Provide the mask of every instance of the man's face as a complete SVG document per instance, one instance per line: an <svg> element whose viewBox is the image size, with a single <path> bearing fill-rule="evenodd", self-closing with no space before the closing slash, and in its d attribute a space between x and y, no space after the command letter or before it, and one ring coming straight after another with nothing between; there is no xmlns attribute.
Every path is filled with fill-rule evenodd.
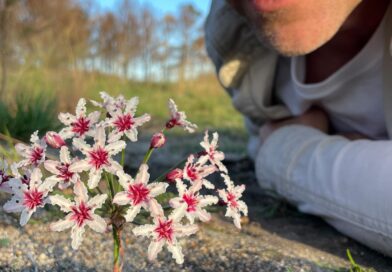
<svg viewBox="0 0 392 272"><path fill-rule="evenodd" d="M237 9L247 17L259 37L281 54L290 56L295 55L303 55L312 52L324 44L334 36L353 10L362 0L229 0L234 6Z"/></svg>

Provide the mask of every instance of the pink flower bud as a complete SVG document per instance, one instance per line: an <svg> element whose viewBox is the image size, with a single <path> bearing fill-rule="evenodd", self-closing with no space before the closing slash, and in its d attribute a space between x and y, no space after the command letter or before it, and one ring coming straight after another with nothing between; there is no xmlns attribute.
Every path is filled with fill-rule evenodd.
<svg viewBox="0 0 392 272"><path fill-rule="evenodd" d="M150 145L150 148L159 148L163 146L165 144L166 140L166 139L163 133L161 132L157 133L155 133L152 138Z"/></svg>
<svg viewBox="0 0 392 272"><path fill-rule="evenodd" d="M44 138L47 144L52 147L57 149L62 147L62 146L66 145L65 141L63 139L58 133L51 131L49 132L47 132Z"/></svg>
<svg viewBox="0 0 392 272"><path fill-rule="evenodd" d="M169 172L166 176L166 180L169 182L175 182L176 179L182 179L183 175L183 171L181 169L177 168Z"/></svg>

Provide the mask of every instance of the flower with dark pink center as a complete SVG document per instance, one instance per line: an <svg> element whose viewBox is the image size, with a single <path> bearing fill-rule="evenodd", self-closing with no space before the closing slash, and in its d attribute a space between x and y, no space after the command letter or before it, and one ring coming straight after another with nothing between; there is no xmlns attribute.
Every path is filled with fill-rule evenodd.
<svg viewBox="0 0 392 272"><path fill-rule="evenodd" d="M174 169L167 174L165 178L168 182L173 183L178 179L182 179L183 177L183 173L182 169L177 168L175 169Z"/></svg>
<svg viewBox="0 0 392 272"><path fill-rule="evenodd" d="M182 264L184 261L184 256L182 252L181 247L176 239L185 236L190 236L198 231L197 225L192 224L184 225L180 223L183 215L175 211L170 214L168 218L161 216L154 219L154 224L143 225L136 227L132 230L136 236L140 236L151 237L152 240L148 248L148 257L150 260L154 260L165 245L172 255L178 264Z"/></svg>
<svg viewBox="0 0 392 272"><path fill-rule="evenodd" d="M31 175L31 179L29 185L23 183L20 178L12 178L8 183L12 190L13 196L4 206L4 210L7 212L21 212L20 223L23 227L27 223L31 216L38 208L42 208L47 202L47 196L50 191L52 191L54 186L55 186L56 182L52 180L48 180L42 181L42 174L39 168L35 168Z"/></svg>
<svg viewBox="0 0 392 272"><path fill-rule="evenodd" d="M60 113L58 117L59 119L66 127L62 129L59 133L60 136L63 140L72 138L74 137L83 139L87 136L94 136L95 125L99 120L100 114L97 110L87 115L86 102L85 98L81 98L78 102L76 109L76 114L74 115L67 113Z"/></svg>
<svg viewBox="0 0 392 272"><path fill-rule="evenodd" d="M222 174L221 176L223 177L227 188L225 189L218 190L219 195L221 199L227 206L227 208L225 216L233 218L235 226L240 229L241 227L241 213L247 217L248 209L246 204L240 199L245 189L245 185L235 186L233 182L228 175Z"/></svg>
<svg viewBox="0 0 392 272"><path fill-rule="evenodd" d="M176 183L179 196L174 198L169 201L170 206L178 213L186 216L190 223L194 223L195 218L201 220L199 221L207 222L211 219L211 215L204 209L208 206L218 203L218 198L214 196L209 195L205 196L200 195L195 187L196 185L191 186L189 190L181 180L177 180Z"/></svg>
<svg viewBox="0 0 392 272"><path fill-rule="evenodd" d="M95 210L100 208L107 199L107 195L105 194L95 196L89 200L86 186L81 181L77 181L74 186L75 202L73 202L59 195L50 196L50 200L53 205L58 205L63 212L67 213L65 219L60 220L50 225L50 229L53 231L62 231L71 227L72 248L77 249L81 245L86 225L97 232L102 233L107 229L107 225L104 219L96 214L95 215Z"/></svg>
<svg viewBox="0 0 392 272"><path fill-rule="evenodd" d="M52 131L49 132L47 132L44 138L45 142L50 146L53 148L58 149L67 144L65 143L64 139L57 133Z"/></svg>
<svg viewBox="0 0 392 272"><path fill-rule="evenodd" d="M149 178L148 167L146 164L142 164L136 177L134 181L131 176L123 173L118 175L120 184L126 190L116 194L112 202L119 205L130 205L126 213L125 218L127 222L132 222L137 214L139 213L142 208L151 212L155 216L159 216L163 215L163 211L161 207L158 203L155 197L165 192L168 185L167 183L157 182L149 183Z"/></svg>
<svg viewBox="0 0 392 272"><path fill-rule="evenodd" d="M25 159L17 163L17 168L30 166L37 167L43 162L45 161L46 155L45 156L46 148L46 144L44 139L39 139L38 135L38 131L34 132L36 133L33 133L30 140L31 144L32 145L28 146L24 144L19 143L14 146L16 150L21 156L25 158Z"/></svg>
<svg viewBox="0 0 392 272"><path fill-rule="evenodd" d="M67 188L70 184L75 183L80 179L79 174L75 172L70 170L71 166L79 162L76 160L72 160L70 154L68 147L64 146L60 150L60 161L49 160L45 161L44 166L46 170L53 174L53 175L47 178L51 180L55 180L59 185L59 189L63 189Z"/></svg>
<svg viewBox="0 0 392 272"><path fill-rule="evenodd" d="M169 99L168 104L169 109L170 113L170 119L166 124L166 129L170 129L176 126L180 126L181 127L185 130L191 133L193 133L197 127L198 126L186 120L186 116L185 112L181 111L178 111L177 105L175 103L173 99Z"/></svg>
<svg viewBox="0 0 392 272"><path fill-rule="evenodd" d="M121 139L124 135L133 142L137 141L137 137L138 133L137 128L147 122L151 119L150 115L146 114L139 117L135 117L136 110L138 105L139 101L138 97L135 97L126 102L125 106L123 109L116 107L109 107L108 111L110 118L106 121L107 125L113 128L112 132L108 135L108 142L110 143L115 142Z"/></svg>
<svg viewBox="0 0 392 272"><path fill-rule="evenodd" d="M195 162L195 157L194 155L190 155L185 165L183 172L183 178L191 182L194 186L196 191L197 191L203 186L204 186L208 189L214 189L215 187L212 183L207 180L206 177L215 172L216 172L217 168L213 165L205 165L205 160L200 159Z"/></svg>
<svg viewBox="0 0 392 272"><path fill-rule="evenodd" d="M93 146L87 145L85 141L79 138L75 138L72 144L86 156L85 159L78 161L69 166L68 170L72 172L77 173L84 171L89 171L89 175L88 186L92 189L96 187L101 179L102 172L105 171L109 173L115 174L123 171L122 166L116 161L112 157L124 149L127 144L123 141L117 141L106 145L106 139L105 128L102 126L97 126L94 139L95 143Z"/></svg>
<svg viewBox="0 0 392 272"><path fill-rule="evenodd" d="M218 146L218 140L219 136L217 132L213 133L213 138L210 143L209 139L209 135L207 130L205 133L204 139L200 144L205 150L205 154L201 157L205 156L204 160L205 159L207 159L214 165L222 172L227 174L228 170L227 169L222 162L223 161L225 157L223 152L217 150Z"/></svg>

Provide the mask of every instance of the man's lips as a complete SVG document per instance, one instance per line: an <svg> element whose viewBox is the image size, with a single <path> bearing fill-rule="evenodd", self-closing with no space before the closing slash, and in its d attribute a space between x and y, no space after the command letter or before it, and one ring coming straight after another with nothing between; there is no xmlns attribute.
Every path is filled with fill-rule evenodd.
<svg viewBox="0 0 392 272"><path fill-rule="evenodd" d="M257 11L262 13L265 12L272 12L282 8L284 8L291 4L291 3L295 1L296 0L250 0L251 7L252 7Z"/></svg>

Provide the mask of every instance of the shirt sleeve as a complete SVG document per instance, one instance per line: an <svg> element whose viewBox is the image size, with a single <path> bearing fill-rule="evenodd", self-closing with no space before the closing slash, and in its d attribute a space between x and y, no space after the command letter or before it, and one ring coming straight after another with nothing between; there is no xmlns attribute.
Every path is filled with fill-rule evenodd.
<svg viewBox="0 0 392 272"><path fill-rule="evenodd" d="M378 230L383 233L392 233L392 199L389 195L392 189L392 141L382 141L360 140L350 141L343 137L327 135L315 129L298 125L293 125L281 128L274 132L263 144L258 153L256 163L256 172L259 183L262 187L275 190L290 201L298 206L299 210L328 218L340 219L358 226L369 226Z"/></svg>

